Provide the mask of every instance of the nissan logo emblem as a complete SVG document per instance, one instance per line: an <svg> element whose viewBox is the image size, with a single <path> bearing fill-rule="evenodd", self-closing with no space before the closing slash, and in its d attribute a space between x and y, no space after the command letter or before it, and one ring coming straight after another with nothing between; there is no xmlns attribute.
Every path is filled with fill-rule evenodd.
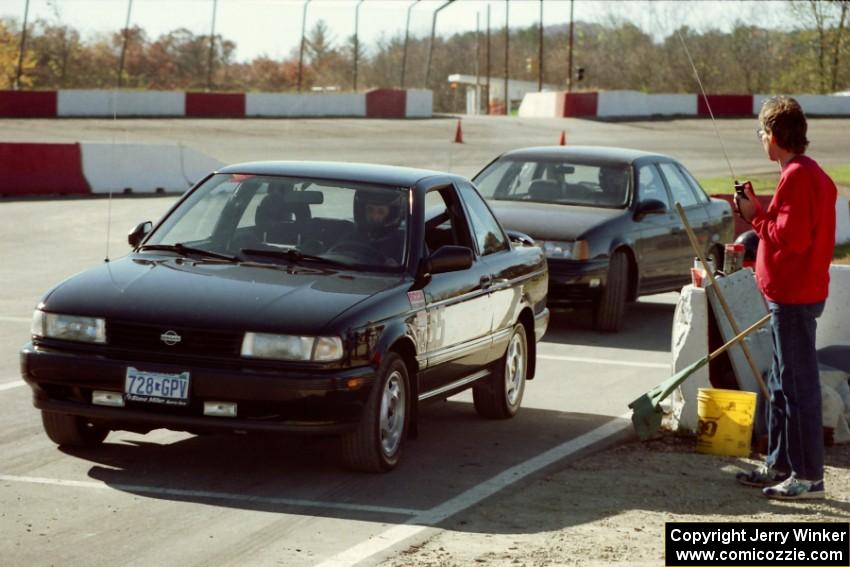
<svg viewBox="0 0 850 567"><path fill-rule="evenodd" d="M169 346L172 346L178 343L182 340L181 336L174 331L170 330L161 335L160 338L162 342Z"/></svg>

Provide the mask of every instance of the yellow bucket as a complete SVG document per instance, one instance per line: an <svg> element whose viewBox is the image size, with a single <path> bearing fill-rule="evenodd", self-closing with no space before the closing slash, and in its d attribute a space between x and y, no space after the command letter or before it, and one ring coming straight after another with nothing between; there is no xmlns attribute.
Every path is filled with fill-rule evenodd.
<svg viewBox="0 0 850 567"><path fill-rule="evenodd" d="M720 389L700 388L697 395L699 424L697 438L697 452L709 454L732 456L749 456L757 395L753 392Z"/></svg>

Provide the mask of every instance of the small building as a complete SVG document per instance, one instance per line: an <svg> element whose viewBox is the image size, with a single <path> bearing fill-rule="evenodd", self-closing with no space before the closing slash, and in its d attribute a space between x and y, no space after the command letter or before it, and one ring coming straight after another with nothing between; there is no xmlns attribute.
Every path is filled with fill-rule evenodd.
<svg viewBox="0 0 850 567"><path fill-rule="evenodd" d="M448 82L466 86L466 114L484 114L487 107L491 108L491 114L505 114L504 103L505 99L504 90L505 82L503 77L490 77L489 98L486 92L487 78L483 76L477 77L473 75L453 74L448 77ZM510 109L518 108L526 93L538 92L538 81L530 81L512 80L508 79L508 91L510 103ZM543 83L543 91L552 91L565 90L561 86Z"/></svg>

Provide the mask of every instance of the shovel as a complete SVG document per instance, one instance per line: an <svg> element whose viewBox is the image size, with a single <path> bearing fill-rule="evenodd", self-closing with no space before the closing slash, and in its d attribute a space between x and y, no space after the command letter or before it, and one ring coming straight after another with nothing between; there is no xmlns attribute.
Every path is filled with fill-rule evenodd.
<svg viewBox="0 0 850 567"><path fill-rule="evenodd" d="M692 363L629 404L629 408L633 410L632 420L636 433L641 440L646 440L655 435L660 428L663 414L660 408L660 402L669 396L673 391L677 387L696 371L755 331L769 320L772 315L768 314L746 329L709 355Z"/></svg>

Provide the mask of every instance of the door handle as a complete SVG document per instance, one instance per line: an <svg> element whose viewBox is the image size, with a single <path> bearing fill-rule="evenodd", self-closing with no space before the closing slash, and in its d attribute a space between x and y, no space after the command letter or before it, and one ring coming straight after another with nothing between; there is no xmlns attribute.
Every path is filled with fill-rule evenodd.
<svg viewBox="0 0 850 567"><path fill-rule="evenodd" d="M481 276L479 282L482 288L486 288L490 287L493 281L493 280L492 276L488 275L483 275L485 276Z"/></svg>
<svg viewBox="0 0 850 567"><path fill-rule="evenodd" d="M704 221L702 224L702 227L705 228L709 226L709 222L708 221Z"/></svg>
<svg viewBox="0 0 850 567"><path fill-rule="evenodd" d="M674 235L682 232L682 228L678 227L673 227L670 232Z"/></svg>

